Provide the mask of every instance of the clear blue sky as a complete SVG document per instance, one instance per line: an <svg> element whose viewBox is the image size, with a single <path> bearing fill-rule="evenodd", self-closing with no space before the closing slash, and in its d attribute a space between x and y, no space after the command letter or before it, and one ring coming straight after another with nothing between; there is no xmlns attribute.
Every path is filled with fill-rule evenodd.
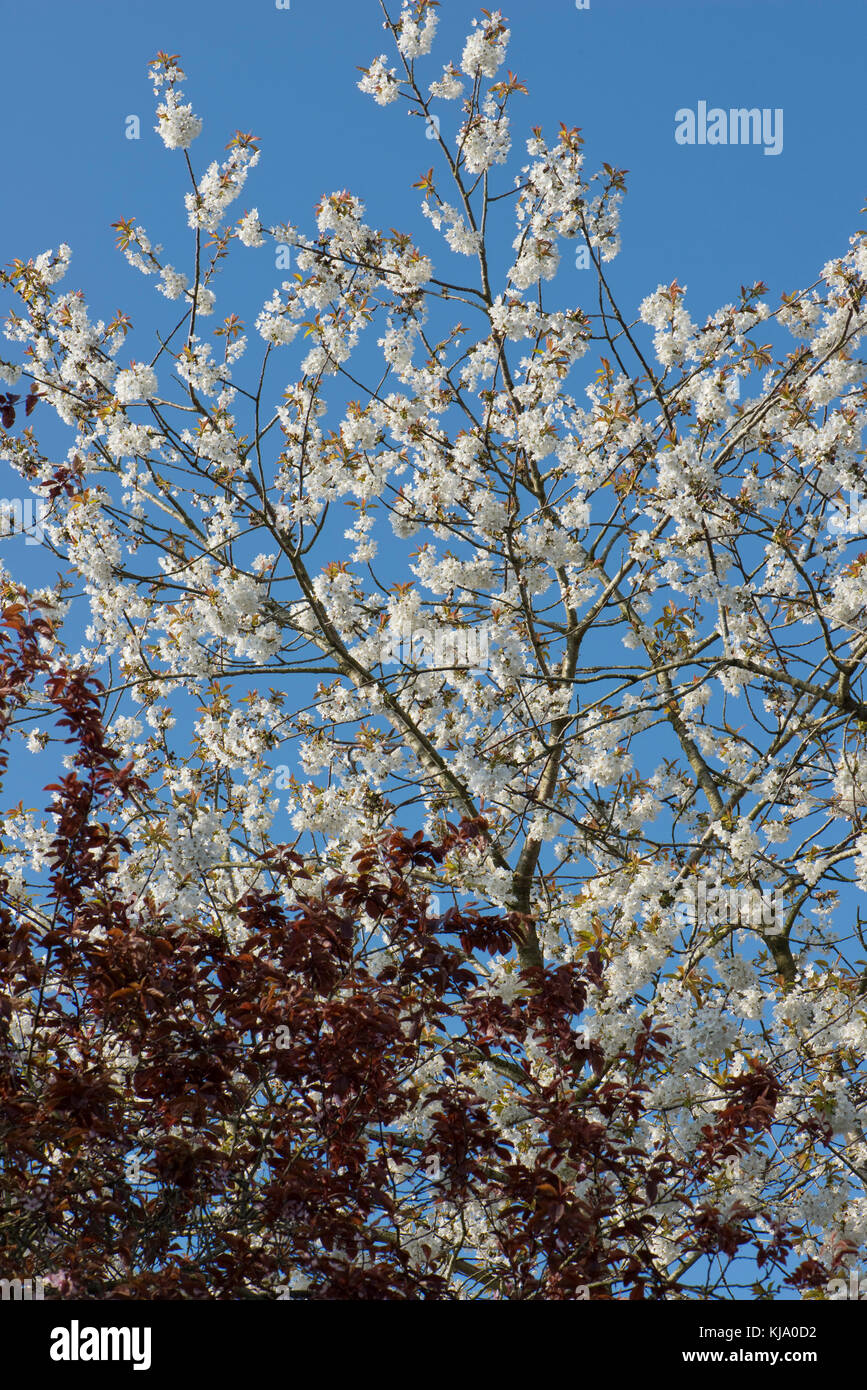
<svg viewBox="0 0 867 1390"><path fill-rule="evenodd" d="M560 120L583 128L590 170L604 160L630 171L616 284L630 306L657 284L675 278L688 285L693 316L735 297L739 285L763 277L774 293L808 283L827 258L842 251L867 198L863 85L867 8L862 0L592 0L589 10L577 10L573 0L516 0L501 6L513 29L509 65L530 87L513 112L552 131ZM144 3L46 0L8 13L0 111L6 156L0 259L33 255L66 239L75 255L65 288L82 286L95 313L134 308L143 292L152 303L154 290L113 251L112 220L133 214L158 238L162 211L177 225L182 156L165 150L154 132L154 101L145 68L158 49L180 53L188 75L187 94L206 126L191 150L196 168L219 155L235 127L262 137L263 158L241 201L270 217L308 227L311 207L322 192L347 186L366 200L370 222L418 227L418 194L408 187L430 160L420 123L376 104L356 90L357 67L389 47L376 0L295 0L283 11L271 0L148 0ZM784 108L784 148L776 158L755 147L682 147L674 141L674 111L702 100L714 105ZM443 0L435 58L458 57L476 5L461 0ZM141 117L142 139L123 136L128 114ZM443 121L457 123L459 103L446 103Z"/></svg>
<svg viewBox="0 0 867 1390"><path fill-rule="evenodd" d="M181 153L166 150L157 134L147 66L158 50L179 53L188 76L185 95L206 124L190 150L197 173L219 158L236 128L255 133L263 154L230 218L256 205L266 226L285 221L312 232L312 209L322 194L347 187L366 202L368 223L409 231L445 275L443 241L420 216L416 181L439 153L402 104L381 108L357 89L358 67L392 46L376 0L291 0L287 10L270 0L149 0L145 3L45 0L18 8L6 27L8 57L0 86L0 119L6 154L0 261L31 257L66 240L74 253L63 291L82 288L93 319L127 311L136 326L120 359L150 357L155 323L164 329L174 310L116 249L112 221L131 216L165 247L165 259L188 271L191 246L182 199L189 185ZM611 285L627 318L646 294L675 278L688 288L687 307L694 320L738 297L739 285L765 280L775 303L781 291L806 287L828 259L843 253L867 200L862 62L867 45L867 6L863 0L597 0L579 11L574 0L516 0L502 7L512 31L508 65L530 88L512 104L513 156L503 187L526 157L523 141L536 124L552 137L560 121L583 129L588 174L605 162L628 170L620 257L608 268ZM684 146L675 142L675 111L698 104L783 110L783 152L767 156L761 146ZM209 334L230 311L249 325L278 281L271 253L240 250L231 259L243 278L219 277L216 315L201 326ZM430 77L450 58L459 61L465 35L480 8L467 0L443 0ZM564 265L556 283L564 302L595 312L595 276ZM31 578L42 561L41 550L16 539L2 542L15 572ZM40 410L33 420L42 447L66 455L70 436ZM439 103L444 134L453 135L460 118L460 102ZM0 469L0 496L22 491L4 464ZM128 116L140 119L141 139L126 139Z"/></svg>

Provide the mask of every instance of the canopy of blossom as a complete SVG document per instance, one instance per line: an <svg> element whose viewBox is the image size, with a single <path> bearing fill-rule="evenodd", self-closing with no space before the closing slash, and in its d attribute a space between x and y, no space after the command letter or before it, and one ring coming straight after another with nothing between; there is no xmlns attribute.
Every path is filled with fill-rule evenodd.
<svg viewBox="0 0 867 1390"><path fill-rule="evenodd" d="M292 889L268 856L291 839L322 889L370 842L408 821L435 839L463 819L479 833L453 836L441 858L413 865L416 888L458 907L471 900L519 925L493 954L467 949L482 994L505 1007L527 996L528 971L580 967L595 952L605 969L587 976L579 1023L614 1077L651 1019L668 1039L622 1139L694 1157L737 1083L758 1068L775 1079L773 1121L735 1167L706 1175L706 1196L755 1215L755 1231L799 1225L798 1257L833 1267L867 1245L864 940L857 901L867 886L867 705L863 693L867 553L857 553L864 460L867 239L862 233L806 287L771 305L759 283L696 324L678 283L654 287L630 317L612 286L624 172L585 173L579 130L533 131L511 172L513 108L527 90L506 65L509 30L501 13L484 14L453 61L427 71L437 23L431 0L407 1L385 24L395 47L362 70L361 91L427 121L434 166L418 179L422 217L413 235L371 227L351 191L323 195L309 231L282 220L293 208L233 210L261 156L255 136L236 133L223 159L196 173L188 150L203 128L184 96L179 56L161 53L151 66L160 137L188 170L189 266L166 264L156 239L132 219L115 224L125 257L174 305L174 319L126 368L130 321L94 319L81 291L63 291L71 253L66 245L1 272L10 296L2 456L48 505L42 525L59 577L29 594L5 571L6 595L48 618L40 650L101 677L106 733L141 781L112 814L126 845L111 868L112 890L142 923L165 911L218 932L237 951L247 940L249 895L274 891L291 907ZM526 1078L548 1084L555 1063L528 1033L520 1073L481 1055L462 1074L504 1142L526 1157L542 1142L526 1102ZM38 919L54 825L20 806L5 815L6 895ZM229 258L259 254L293 268L265 304L236 304L209 330ZM454 1019L429 1032L418 1100L400 1119L406 1135L431 1133L439 1055L458 1026ZM489 1214L441 1208L449 1279L489 1238ZM659 1191L646 1255L663 1271L682 1257L686 1209ZM375 977L400 955L373 905L357 908L357 953ZM12 717L33 751L55 743L51 702L36 683ZM598 312L570 308L561 266L582 247L598 284ZM35 430L50 407L73 436L61 461L41 450ZM19 996L12 1021L32 1050L37 1001ZM458 137L449 144L435 116L443 102L463 103ZM581 1099L590 1120L604 1117L591 1088ZM29 420L13 425L24 382Z"/></svg>

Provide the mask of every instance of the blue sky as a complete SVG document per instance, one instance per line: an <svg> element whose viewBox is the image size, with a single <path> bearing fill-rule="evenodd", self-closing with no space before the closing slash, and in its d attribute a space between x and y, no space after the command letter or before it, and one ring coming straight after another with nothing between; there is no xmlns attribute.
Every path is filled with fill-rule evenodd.
<svg viewBox="0 0 867 1390"><path fill-rule="evenodd" d="M66 240L74 255L63 289L83 288L92 317L108 320L119 307L132 316L131 358L153 355L153 325L164 329L173 310L115 248L114 220L135 217L176 266L189 267L190 237L182 200L188 185L182 154L166 150L157 134L147 65L159 50L180 54L187 75L186 96L205 123L190 152L197 172L219 157L236 128L259 136L263 154L231 216L257 205L265 223L288 222L312 232L314 206L322 194L346 187L364 200L370 224L410 231L444 275L448 258L439 235L420 217L416 181L438 156L421 123L398 104L382 108L357 89L358 69L384 50L395 61L377 0L280 0L246 0L150 0L142 5L48 1L16 11L13 40L22 60L7 65L0 93L0 121L7 141L7 194L0 230L0 262L31 257ZM825 261L844 252L867 199L862 84L867 12L862 0L590 0L586 10L571 0L517 0L503 9L512 31L508 64L530 88L512 107L513 154L503 188L523 159L523 142L534 124L553 135L560 121L583 129L588 174L605 162L629 171L621 225L623 250L607 272L627 319L658 284L676 279L688 288L686 306L694 320L737 298L740 285L765 280L772 298L812 283ZM676 111L707 107L754 107L783 112L783 150L768 156L761 145L685 146L675 142ZM221 277L211 331L230 310L249 322L280 279L269 253L240 252L241 277ZM477 6L466 0L443 0L430 74L459 56ZM595 276L565 266L557 279L557 295L595 312ZM33 420L43 447L66 451L70 441L41 410ZM12 539L2 545L29 578L41 552ZM440 103L444 135L451 135L460 118L460 102ZM0 465L0 494L21 489ZM130 116L139 117L140 139L126 139Z"/></svg>
<svg viewBox="0 0 867 1390"><path fill-rule="evenodd" d="M688 285L694 316L735 296L739 285L762 277L775 293L808 283L828 257L841 253L867 199L862 92L867 13L862 0L592 0L588 10L577 10L573 0L515 0L503 7L512 29L509 65L528 84L530 94L514 107L514 121L553 129L559 120L583 128L591 170L604 160L630 171L616 283L629 304L672 277ZM409 187L430 160L421 122L376 105L356 89L357 67L389 47L376 0L292 0L284 11L271 0L152 0L139 5L46 0L39 6L20 6L7 27L21 60L5 65L0 105L7 155L7 193L0 235L0 260L35 254L66 239L75 255L67 287L81 285L100 314L121 305L134 314L137 298L154 292L113 250L112 220L133 214L157 235L161 215L176 222L183 175L181 155L165 151L154 131L154 101L145 68L158 49L180 53L188 76L187 93L206 128L191 150L197 166L217 156L236 127L262 137L263 158L248 187L250 203L268 202L268 215L304 226L320 193L347 186L366 200L371 222L416 226L418 194ZM765 156L761 147L682 147L674 141L674 111L698 103L784 109L784 148L779 156ZM463 0L444 0L434 62L457 56L477 6ZM140 116L141 140L125 139L125 118ZM459 103L447 103L445 121L457 122Z"/></svg>
<svg viewBox="0 0 867 1390"><path fill-rule="evenodd" d="M112 221L134 217L182 268L189 265L190 238L182 198L189 184L180 151L166 151L157 134L147 66L158 50L179 53L188 76L185 95L206 124L191 152L197 171L219 157L236 128L261 139L262 158L232 216L257 205L265 223L288 222L312 231L312 209L322 194L346 187L365 201L369 223L411 231L443 274L443 241L419 215L420 194L412 185L439 154L420 122L397 105L381 108L357 89L358 67L392 46L377 1L268 0L149 0L146 5L47 2L15 13L15 49L26 59L7 65L0 93L0 115L7 148L7 195L0 230L0 262L31 257L66 240L74 259L62 289L82 288L94 319L125 310L141 334L128 340L131 357L147 358L154 348L151 325L166 325L168 306L116 250ZM694 320L737 298L739 286L765 280L772 296L811 284L825 261L845 251L867 197L861 86L867 15L863 0L590 0L586 10L571 0L516 0L504 10L513 33L508 64L530 88L512 107L513 156L502 186L522 160L524 139L534 124L553 134L560 121L583 129L588 174L606 162L629 171L621 226L623 248L608 277L627 319L648 292L674 279L688 288L687 307ZM783 112L783 151L767 156L761 146L685 146L675 142L675 112L701 102L710 108L755 107ZM279 279L268 255L241 254L245 303L229 302L225 280L209 330L233 309L248 322ZM466 0L443 0L430 75L460 53L477 6ZM596 308L593 272L560 273L557 292L592 313ZM29 572L40 551L13 539L2 544ZM439 103L446 137L460 121L460 102ZM43 411L34 419L43 447L55 447L55 432ZM21 489L1 467L0 492ZM129 116L139 117L140 139L128 139ZM56 449L69 447L57 431Z"/></svg>

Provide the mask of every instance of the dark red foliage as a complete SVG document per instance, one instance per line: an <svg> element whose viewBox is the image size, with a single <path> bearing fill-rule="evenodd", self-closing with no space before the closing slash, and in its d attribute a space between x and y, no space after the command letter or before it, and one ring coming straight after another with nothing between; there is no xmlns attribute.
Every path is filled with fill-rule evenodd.
<svg viewBox="0 0 867 1390"><path fill-rule="evenodd" d="M679 1283L650 1253L661 1193L692 1214L679 1255L734 1254L754 1236L749 1211L707 1202L708 1178L772 1125L779 1088L772 1073L758 1066L727 1085L727 1102L691 1161L661 1148L648 1153L632 1139L650 1072L664 1059L668 1040L648 1016L628 1053L608 1057L578 1026L589 988L605 978L597 952L576 964L526 970L511 1000L482 990L470 954L510 951L520 927L519 917L457 906L432 919L421 875L485 829L477 822L451 827L440 843L395 830L357 855L351 869L314 890L311 871L297 852L278 846L263 862L263 887L236 903L240 937L231 944L215 924L177 918L147 898L126 902L115 887L114 871L129 848L114 817L130 796L147 807L148 789L105 740L102 687L83 672L51 668L40 644L51 625L11 601L0 634L0 769L11 720L29 684L40 680L75 753L73 770L49 788L56 827L39 910L16 898L9 879L0 879L0 1272L54 1274L53 1295L121 1299L274 1298L294 1280L301 1296L317 1299L438 1299L455 1296L456 1279L476 1296L511 1299L664 1298L678 1295ZM505 1139L479 1077L485 1066L506 1080L536 1142L521 1151ZM488 1247L437 1238L437 1220L466 1213L484 1226ZM375 969L357 930L362 908L388 936L390 956ZM777 1231L759 1259L783 1267L788 1233ZM803 1265L796 1282L816 1281L816 1269ZM22 1042L12 1024L28 1019Z"/></svg>
<svg viewBox="0 0 867 1390"><path fill-rule="evenodd" d="M10 393L0 394L0 422L7 431L14 427L16 415L16 406L20 399L19 395ZM25 400L25 415L29 417L34 409L39 398L39 392L32 387Z"/></svg>

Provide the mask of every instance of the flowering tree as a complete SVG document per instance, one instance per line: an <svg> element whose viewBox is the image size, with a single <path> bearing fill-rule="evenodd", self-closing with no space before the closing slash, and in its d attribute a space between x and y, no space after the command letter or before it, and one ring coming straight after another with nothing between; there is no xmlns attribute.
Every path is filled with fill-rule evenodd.
<svg viewBox="0 0 867 1390"><path fill-rule="evenodd" d="M187 162L191 268L180 272L135 220L115 223L127 259L179 305L174 321L122 369L130 320L92 321L81 291L60 293L69 247L1 272L16 300L5 329L25 361L1 361L3 455L46 503L44 541L66 573L33 592L7 573L3 741L37 752L74 738L48 820L22 804L5 814L2 941L7 1199L0 1250L40 1259L66 1288L140 1296L257 1296L295 1287L323 1297L730 1297L736 1286L763 1298L783 1277L818 1296L867 1244L863 1083L865 946L856 896L867 887L867 704L861 698L867 554L856 554L863 473L867 236L774 310L759 283L696 326L677 282L649 293L632 321L619 306L606 268L618 253L622 170L585 177L579 130L528 139L529 161L508 181L511 103L527 89L505 66L509 28L488 11L438 78L420 75L437 30L433 0L409 2L384 22L396 49L362 69L361 90L422 118L439 162L418 179L424 222L415 236L372 229L349 191L322 197L313 236L252 210L228 221L260 150L247 133L197 177L187 150L200 132L176 54L152 63L160 137ZM217 280L237 245L291 253L294 269L255 317L256 352L234 311L207 337ZM598 283L598 313L563 306L562 255L575 247ZM49 406L74 435L62 463L41 448L35 430ZM463 101L455 141L440 132L440 102Z"/></svg>
<svg viewBox="0 0 867 1390"><path fill-rule="evenodd" d="M606 975L601 951L588 951L581 962L526 969L512 998L480 988L473 962L512 947L523 925L517 915L456 908L432 918L423 879L486 834L484 821L449 828L440 843L392 832L353 855L351 870L314 889L315 871L287 846L271 845L263 865L282 890L254 888L235 905L239 943L231 945L220 923L181 919L140 892L133 901L118 896L114 870L131 846L111 824L118 805L147 802L149 788L105 741L100 683L80 670L56 669L39 648L53 637L50 623L12 602L1 617L3 734L36 685L76 748L51 806L57 831L45 857L51 870L38 907L2 881L3 1051L0 1078L6 1155L0 1257L9 1271L38 1265L55 1296L130 1298L442 1298L459 1291L467 1297L572 1299L679 1296L682 1276L702 1257L730 1257L755 1238L758 1264L783 1274L796 1232L772 1222L771 1239L756 1238L757 1207L709 1198L736 1159L753 1152L772 1127L780 1089L770 1068L756 1063L721 1085L721 1104L691 1153L672 1152L667 1140L636 1141L646 1085L663 1061L669 1038L644 1017L628 1047L608 1057L576 1022ZM660 1202L681 1214L675 1238L679 1267L660 1267L649 1245L659 1219ZM358 925L363 916L390 942L386 962ZM499 1079L497 1103L477 1084L480 1069ZM824 1271L807 1264L798 1277L813 1281ZM518 1120L519 1142L505 1137Z"/></svg>

